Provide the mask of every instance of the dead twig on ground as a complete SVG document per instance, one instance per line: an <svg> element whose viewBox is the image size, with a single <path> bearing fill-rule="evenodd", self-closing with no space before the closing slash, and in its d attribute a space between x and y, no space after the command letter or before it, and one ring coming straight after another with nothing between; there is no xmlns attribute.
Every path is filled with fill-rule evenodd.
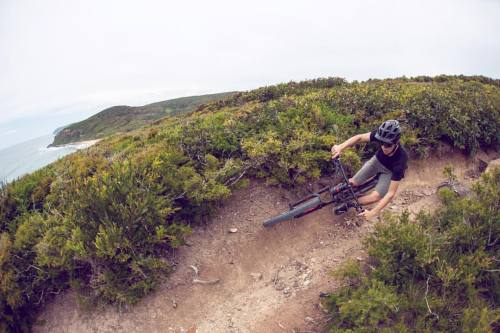
<svg viewBox="0 0 500 333"><path fill-rule="evenodd" d="M199 270L196 266L192 265L188 266L195 272L195 275L198 275L199 274Z"/></svg>
<svg viewBox="0 0 500 333"><path fill-rule="evenodd" d="M220 282L220 279L207 280L193 279L192 283L194 284L211 285L216 284Z"/></svg>
<svg viewBox="0 0 500 333"><path fill-rule="evenodd" d="M438 318L440 317L435 313L433 313L429 305L427 297L429 288L429 282L430 276L428 276L426 283L426 289L425 296L424 296L428 310L429 314L436 316Z"/></svg>

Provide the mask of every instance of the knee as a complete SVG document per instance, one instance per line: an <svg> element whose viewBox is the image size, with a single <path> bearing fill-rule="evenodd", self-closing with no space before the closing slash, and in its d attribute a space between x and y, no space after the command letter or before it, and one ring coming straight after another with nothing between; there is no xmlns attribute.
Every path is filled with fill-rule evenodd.
<svg viewBox="0 0 500 333"><path fill-rule="evenodd" d="M369 195L370 199L374 201L378 201L383 197L376 191L372 191Z"/></svg>
<svg viewBox="0 0 500 333"><path fill-rule="evenodd" d="M351 185L354 186L358 186L359 184L355 181L353 177L348 180Z"/></svg>

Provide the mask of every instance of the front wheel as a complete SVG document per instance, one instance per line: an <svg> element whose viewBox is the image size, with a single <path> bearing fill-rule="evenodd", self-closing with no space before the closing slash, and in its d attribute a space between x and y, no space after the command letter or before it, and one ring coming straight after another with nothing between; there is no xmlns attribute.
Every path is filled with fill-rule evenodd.
<svg viewBox="0 0 500 333"><path fill-rule="evenodd" d="M291 209L262 223L264 227L269 227L274 225L280 222L299 217L306 215L308 213L318 209L322 207L322 202L319 197L315 197L311 199L292 208Z"/></svg>

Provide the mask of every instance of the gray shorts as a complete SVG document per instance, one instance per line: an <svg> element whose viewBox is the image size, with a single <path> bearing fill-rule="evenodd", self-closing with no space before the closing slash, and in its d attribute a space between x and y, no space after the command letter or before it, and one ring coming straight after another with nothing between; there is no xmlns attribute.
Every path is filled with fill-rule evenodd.
<svg viewBox="0 0 500 333"><path fill-rule="evenodd" d="M374 189L382 198L387 193L389 188L392 176L392 171L391 171L379 162L375 155L371 159L366 162L358 172L354 175L353 179L356 184L362 184L375 175L380 174L377 184Z"/></svg>

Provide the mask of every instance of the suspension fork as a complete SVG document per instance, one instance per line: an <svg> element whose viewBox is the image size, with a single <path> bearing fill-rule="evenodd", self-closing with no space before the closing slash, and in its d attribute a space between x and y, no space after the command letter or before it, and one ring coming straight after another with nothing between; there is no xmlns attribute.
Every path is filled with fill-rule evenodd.
<svg viewBox="0 0 500 333"><path fill-rule="evenodd" d="M358 200L354 192L353 187L349 181L342 165L339 158L338 157L334 159L334 161L336 168L340 169L342 175L351 195L355 202L355 208L358 213L362 212L364 210Z"/></svg>

